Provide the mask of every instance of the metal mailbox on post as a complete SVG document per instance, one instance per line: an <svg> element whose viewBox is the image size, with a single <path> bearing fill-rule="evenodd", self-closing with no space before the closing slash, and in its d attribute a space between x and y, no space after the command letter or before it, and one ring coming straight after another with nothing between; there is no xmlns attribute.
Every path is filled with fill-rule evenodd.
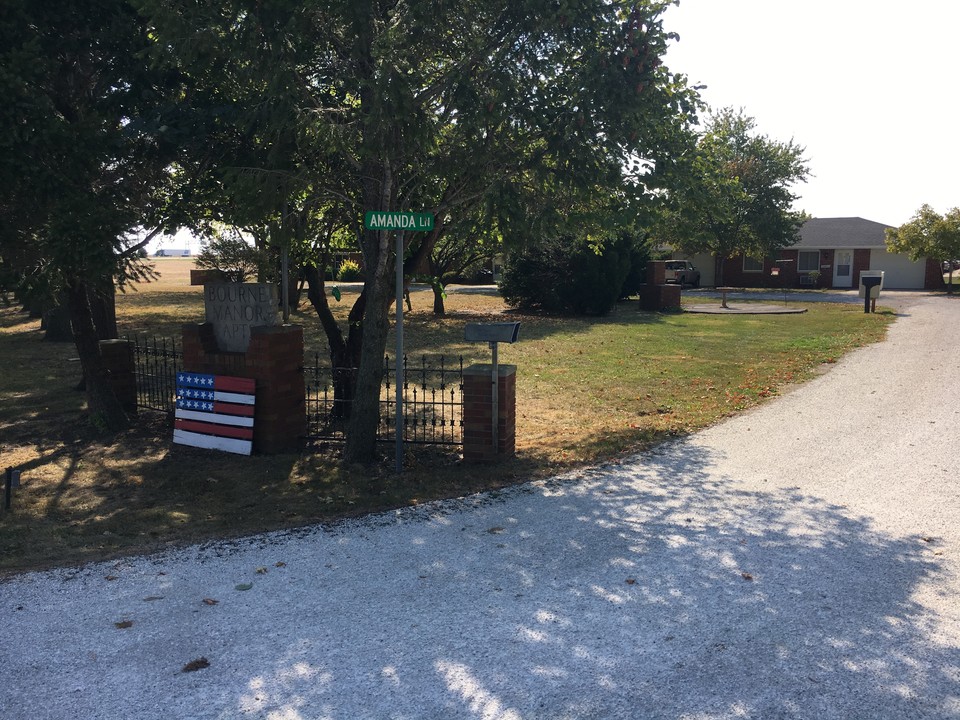
<svg viewBox="0 0 960 720"><path fill-rule="evenodd" d="M859 296L864 299L864 312L868 314L871 310L871 300L873 309L875 309L876 300L879 296L883 285L884 275L884 271L861 271L859 285Z"/></svg>
<svg viewBox="0 0 960 720"><path fill-rule="evenodd" d="M515 343L518 338L520 322L500 322L498 323L468 323L465 327L465 340L469 342L488 342L492 352L491 386L492 422L492 435L493 447L495 452L499 445L498 434L499 410L498 394L499 386L498 351L498 342Z"/></svg>

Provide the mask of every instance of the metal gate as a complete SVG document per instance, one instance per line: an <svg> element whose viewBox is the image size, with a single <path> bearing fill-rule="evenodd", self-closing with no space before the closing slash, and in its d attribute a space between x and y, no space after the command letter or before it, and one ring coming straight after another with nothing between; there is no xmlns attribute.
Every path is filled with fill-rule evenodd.
<svg viewBox="0 0 960 720"><path fill-rule="evenodd" d="M462 412L463 360L461 355L452 362L441 356L433 359L424 356L417 362L404 355L401 379L403 403L403 442L417 444L462 445ZM308 440L343 441L351 401L343 398L349 395L356 375L356 368L332 368L322 363L318 352L311 366L304 369L307 393ZM396 373L389 357L385 357L381 385L378 439L385 442L393 441L395 434L396 411L395 392Z"/></svg>

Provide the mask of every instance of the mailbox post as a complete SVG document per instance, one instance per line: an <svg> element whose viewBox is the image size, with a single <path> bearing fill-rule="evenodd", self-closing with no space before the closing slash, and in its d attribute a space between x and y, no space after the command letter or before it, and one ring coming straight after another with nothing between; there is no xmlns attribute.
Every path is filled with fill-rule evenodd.
<svg viewBox="0 0 960 720"><path fill-rule="evenodd" d="M499 323L468 323L465 327L465 340L469 342L488 342L492 352L491 389L492 421L492 436L494 453L498 447L499 399L499 383L498 346L499 342L515 343L518 338L520 322L501 322Z"/></svg>
<svg viewBox="0 0 960 720"><path fill-rule="evenodd" d="M883 285L884 275L884 271L862 271L860 274L860 286L859 291L860 297L864 298L864 314L871 313L871 307L875 311L876 299L878 298Z"/></svg>

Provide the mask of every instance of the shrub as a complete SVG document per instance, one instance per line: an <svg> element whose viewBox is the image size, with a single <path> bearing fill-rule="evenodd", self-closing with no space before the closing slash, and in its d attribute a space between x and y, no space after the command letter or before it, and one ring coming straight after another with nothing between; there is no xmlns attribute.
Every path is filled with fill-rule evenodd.
<svg viewBox="0 0 960 720"><path fill-rule="evenodd" d="M337 272L337 280L344 282L356 282L362 280L362 272L360 266L356 261L349 259L345 259L341 264Z"/></svg>
<svg viewBox="0 0 960 720"><path fill-rule="evenodd" d="M630 267L620 291L620 299L639 295L640 286L646 283L646 274L647 264L651 257L650 247L647 242L624 235L620 240L627 245L627 251L630 261Z"/></svg>
<svg viewBox="0 0 960 720"><path fill-rule="evenodd" d="M597 315L606 314L615 305L631 266L631 241L624 237L608 243L599 253L584 242L568 237L543 240L529 244L511 254L503 274L501 293L508 304L523 309L538 309L549 313Z"/></svg>

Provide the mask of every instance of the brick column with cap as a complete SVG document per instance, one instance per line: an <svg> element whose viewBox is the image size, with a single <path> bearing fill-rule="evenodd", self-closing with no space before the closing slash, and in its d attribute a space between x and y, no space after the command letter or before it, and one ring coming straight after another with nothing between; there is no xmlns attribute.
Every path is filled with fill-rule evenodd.
<svg viewBox="0 0 960 720"><path fill-rule="evenodd" d="M492 419L493 418L491 364L475 364L463 370L463 428L464 460L474 462L503 457L512 457L515 453L516 425L516 365L498 365L498 446L494 449L493 442Z"/></svg>
<svg viewBox="0 0 960 720"><path fill-rule="evenodd" d="M256 379L256 391L253 447L256 452L271 454L295 451L299 449L306 435L306 398L303 368L303 331L300 325L265 326L251 328L251 339L246 353L222 352L217 351L211 323L183 325L183 369L192 372L224 375Z"/></svg>

